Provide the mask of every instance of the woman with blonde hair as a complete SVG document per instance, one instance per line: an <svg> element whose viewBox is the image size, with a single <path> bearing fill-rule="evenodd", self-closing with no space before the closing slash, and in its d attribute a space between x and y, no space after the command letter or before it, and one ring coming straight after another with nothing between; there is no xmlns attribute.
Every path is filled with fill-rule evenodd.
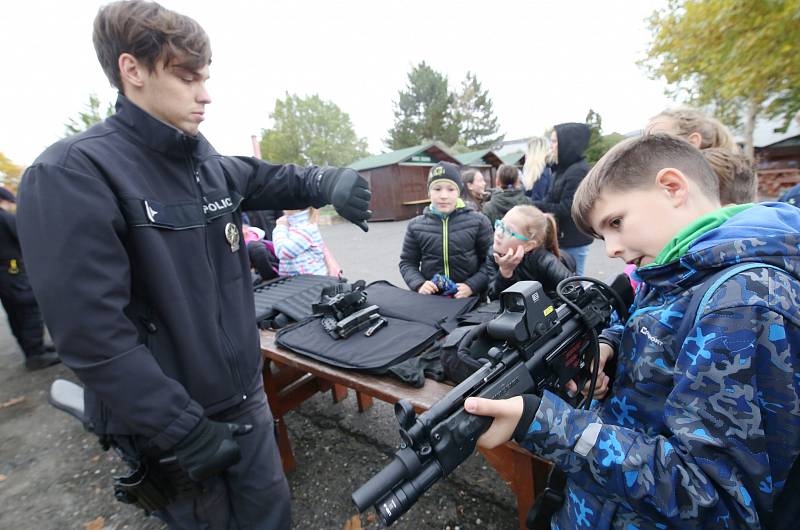
<svg viewBox="0 0 800 530"><path fill-rule="evenodd" d="M549 148L547 140L541 137L533 137L528 140L525 162L523 169L522 183L528 197L534 200L540 200L544 199L549 189L552 178L552 174L548 165L548 156Z"/></svg>

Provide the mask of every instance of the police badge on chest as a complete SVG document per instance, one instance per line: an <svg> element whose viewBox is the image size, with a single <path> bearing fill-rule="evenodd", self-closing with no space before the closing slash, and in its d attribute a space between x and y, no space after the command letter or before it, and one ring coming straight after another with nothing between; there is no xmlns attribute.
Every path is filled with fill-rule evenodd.
<svg viewBox="0 0 800 530"><path fill-rule="evenodd" d="M225 227L225 236L230 246L231 252L237 252L239 249L240 236L239 231L237 227L234 223L228 222Z"/></svg>

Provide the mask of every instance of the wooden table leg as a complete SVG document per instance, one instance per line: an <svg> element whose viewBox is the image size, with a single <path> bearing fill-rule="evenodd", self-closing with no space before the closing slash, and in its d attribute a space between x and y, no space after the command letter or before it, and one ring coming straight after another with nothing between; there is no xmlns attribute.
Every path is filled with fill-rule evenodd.
<svg viewBox="0 0 800 530"><path fill-rule="evenodd" d="M536 480L546 476L546 469L550 466L544 461L533 458L524 451L505 444L490 450L479 449L487 460L509 486L516 495L520 530L526 530L526 518L535 498L535 494L544 487L544 483L538 485ZM544 476L543 470L538 468L544 468Z"/></svg>
<svg viewBox="0 0 800 530"><path fill-rule="evenodd" d="M283 467L284 473L288 473L296 468L296 462L288 435L288 430L285 422L282 416L274 418L275 424L276 437Z"/></svg>
<svg viewBox="0 0 800 530"><path fill-rule="evenodd" d="M338 384L334 384L332 390L333 403L338 403L342 401L347 397L348 391L347 387Z"/></svg>
<svg viewBox="0 0 800 530"><path fill-rule="evenodd" d="M368 395L358 391L356 391L356 396L358 407L359 412L363 412L369 409L373 404L373 398Z"/></svg>
<svg viewBox="0 0 800 530"><path fill-rule="evenodd" d="M280 388L277 387L276 375L273 371L273 363L267 361L264 364L262 375L264 385L264 389L267 395L268 402L272 411L275 425L275 434L284 471L286 473L296 468L296 462L291 445L286 424L284 420L280 405Z"/></svg>

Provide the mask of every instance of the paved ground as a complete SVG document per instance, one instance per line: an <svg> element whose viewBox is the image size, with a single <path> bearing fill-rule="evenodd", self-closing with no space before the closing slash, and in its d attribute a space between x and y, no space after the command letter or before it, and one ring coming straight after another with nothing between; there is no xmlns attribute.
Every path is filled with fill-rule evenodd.
<svg viewBox="0 0 800 530"><path fill-rule="evenodd" d="M4 316L0 314L0 508L0 529L153 529L164 528L157 520L143 517L139 511L114 501L110 493L112 474L122 472L123 466L113 453L102 453L93 435L86 434L77 422L52 408L46 403L46 392L53 379L60 377L75 379L63 365L32 373L24 371L21 352L9 331ZM380 528L372 513L358 517L349 500L350 493L384 465L399 443L392 408L379 402L368 412L358 414L353 396L335 406L328 395L317 395L286 417L299 468L288 476L293 496L294 528L298 530ZM450 477L438 483L393 528L402 529L515 529L516 513L512 493L480 456L475 456ZM368 235L347 223L322 227L323 235L350 280L388 280L399 286L404 285L396 267L406 222L372 224ZM622 265L606 258L599 242L592 247L586 273L604 280L621 271Z"/></svg>

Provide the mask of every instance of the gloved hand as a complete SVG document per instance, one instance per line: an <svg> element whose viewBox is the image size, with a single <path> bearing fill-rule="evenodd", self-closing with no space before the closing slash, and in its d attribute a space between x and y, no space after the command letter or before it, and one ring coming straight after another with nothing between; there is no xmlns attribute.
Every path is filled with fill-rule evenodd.
<svg viewBox="0 0 800 530"><path fill-rule="evenodd" d="M372 213L369 209L371 194L365 179L354 170L349 168L326 168L323 172L320 182L320 191L323 198L334 207L340 215L358 226L364 231L368 231L367 219L371 217Z"/></svg>
<svg viewBox="0 0 800 530"><path fill-rule="evenodd" d="M252 430L252 426L218 422L202 418L196 427L180 442L176 445L174 451L178 463L194 481L202 481L218 473L239 462L241 455L238 443L234 440L234 436L246 434Z"/></svg>

